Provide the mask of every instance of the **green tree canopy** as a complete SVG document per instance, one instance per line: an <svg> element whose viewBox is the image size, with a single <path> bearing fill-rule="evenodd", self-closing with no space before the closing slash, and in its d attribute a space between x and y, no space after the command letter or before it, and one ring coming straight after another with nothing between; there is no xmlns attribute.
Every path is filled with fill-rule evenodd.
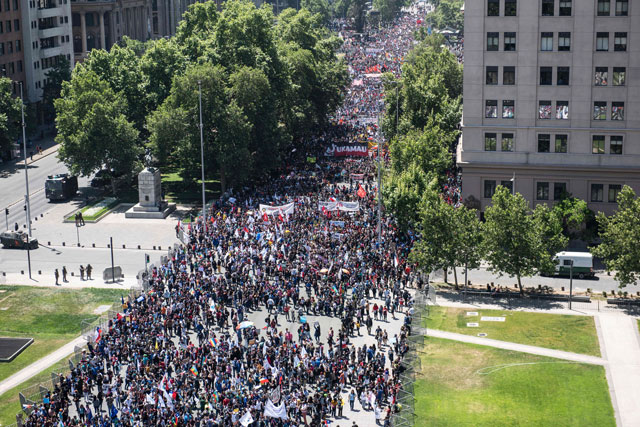
<svg viewBox="0 0 640 427"><path fill-rule="evenodd" d="M562 234L561 224L557 217L551 214L546 205L538 205L533 213L529 207L528 203L520 194L512 195L507 188L499 185L492 199L492 206L487 207L485 211L485 222L483 228L484 256L489 265L489 270L500 275L505 274L517 278L519 288L522 293L521 277L530 276L538 272L546 272L553 263L552 259L556 253L566 246L568 240Z"/></svg>
<svg viewBox="0 0 640 427"><path fill-rule="evenodd" d="M7 151L12 148L12 143L16 141L21 135L21 99L12 97L12 81L8 78L0 77L0 152Z"/></svg>
<svg viewBox="0 0 640 427"><path fill-rule="evenodd" d="M435 11L427 15L427 22L434 27L440 29L451 28L460 31L464 29L464 15L461 11L461 8L464 4L464 0L440 0L436 6Z"/></svg>
<svg viewBox="0 0 640 427"><path fill-rule="evenodd" d="M57 61L57 62L46 74L46 82L43 88L42 107L46 120L53 120L55 113L54 101L60 97L63 82L71 80L71 68L69 60L63 55L59 55Z"/></svg>
<svg viewBox="0 0 640 427"><path fill-rule="evenodd" d="M58 131L56 142L61 144L58 155L72 173L87 176L102 168L112 169L117 173L131 173L141 152L137 144L138 133L133 124L127 120L127 105L125 97L111 88L109 84L92 71L84 70L70 81L63 84L62 97L54 101L57 114L56 121Z"/></svg>
<svg viewBox="0 0 640 427"><path fill-rule="evenodd" d="M328 0L302 0L300 4L302 8L308 10L311 14L320 16L318 17L324 25L328 24L331 17L331 9Z"/></svg>
<svg viewBox="0 0 640 427"><path fill-rule="evenodd" d="M596 216L600 231L601 244L591 250L594 256L603 258L607 270L615 272L615 279L619 281L621 287L632 284L637 285L640 274L640 202L635 193L630 187L625 185L617 197L618 209L611 217L601 213Z"/></svg>

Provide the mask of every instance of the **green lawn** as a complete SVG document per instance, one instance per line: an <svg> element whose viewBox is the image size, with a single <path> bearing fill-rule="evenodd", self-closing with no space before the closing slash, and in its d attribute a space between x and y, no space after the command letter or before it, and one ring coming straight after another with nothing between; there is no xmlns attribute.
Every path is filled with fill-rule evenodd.
<svg viewBox="0 0 640 427"><path fill-rule="evenodd" d="M100 305L117 304L123 291L115 289L96 289L68 290L52 288L1 285L0 290L0 309L7 308L0 311L0 336L11 337L32 337L35 341L10 363L0 363L0 381L4 379L75 338L81 332L83 320L93 321L99 317L92 312Z"/></svg>
<svg viewBox="0 0 640 427"><path fill-rule="evenodd" d="M594 320L591 316L564 315L503 310L465 309L449 307L431 306L427 324L428 328L453 332L474 336L480 333L487 333L488 338L555 349L584 354L601 356ZM505 317L505 322L480 321L482 316ZM469 322L479 323L479 327L466 327ZM467 312L477 311L479 316L467 316Z"/></svg>
<svg viewBox="0 0 640 427"><path fill-rule="evenodd" d="M416 402L415 406L416 426L596 426L600 427L615 426L615 419L603 367L569 362L522 353L432 338L428 338L423 349L425 353L422 357L422 371L419 375L415 387Z"/></svg>
<svg viewBox="0 0 640 427"><path fill-rule="evenodd" d="M162 186L166 201L177 203L184 203L201 202L202 198L202 181L198 180L192 183L186 183L180 175L178 171L172 171L168 170L162 173ZM219 180L205 180L205 195L208 201L220 196L220 184Z"/></svg>

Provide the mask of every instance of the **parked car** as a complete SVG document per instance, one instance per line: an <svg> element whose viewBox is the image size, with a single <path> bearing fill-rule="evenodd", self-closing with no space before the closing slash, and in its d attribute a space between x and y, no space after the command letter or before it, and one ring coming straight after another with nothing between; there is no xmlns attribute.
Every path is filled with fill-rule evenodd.
<svg viewBox="0 0 640 427"><path fill-rule="evenodd" d="M28 245L27 242L28 234L20 230L18 231L6 231L0 234L0 242L4 248L31 249L37 249L39 245L37 238L32 238L28 240Z"/></svg>

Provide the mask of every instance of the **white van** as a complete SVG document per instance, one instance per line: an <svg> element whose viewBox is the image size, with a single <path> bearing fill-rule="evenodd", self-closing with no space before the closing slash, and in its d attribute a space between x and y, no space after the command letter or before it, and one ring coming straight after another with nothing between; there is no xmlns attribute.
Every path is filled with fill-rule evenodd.
<svg viewBox="0 0 640 427"><path fill-rule="evenodd" d="M593 265L593 256L587 252L568 252L564 251L556 254L555 258L557 262L555 273L562 276L569 276L570 274L571 263L573 262L573 276L582 279L587 277L590 278L594 276Z"/></svg>

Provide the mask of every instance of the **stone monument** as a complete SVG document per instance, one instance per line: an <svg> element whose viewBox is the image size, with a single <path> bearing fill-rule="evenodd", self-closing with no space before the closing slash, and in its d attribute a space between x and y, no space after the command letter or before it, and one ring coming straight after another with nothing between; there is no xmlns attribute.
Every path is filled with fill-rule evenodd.
<svg viewBox="0 0 640 427"><path fill-rule="evenodd" d="M176 209L176 204L170 204L162 200L161 185L161 176L160 171L156 168L146 166L138 175L139 202L124 213L126 218L146 218L163 219Z"/></svg>

